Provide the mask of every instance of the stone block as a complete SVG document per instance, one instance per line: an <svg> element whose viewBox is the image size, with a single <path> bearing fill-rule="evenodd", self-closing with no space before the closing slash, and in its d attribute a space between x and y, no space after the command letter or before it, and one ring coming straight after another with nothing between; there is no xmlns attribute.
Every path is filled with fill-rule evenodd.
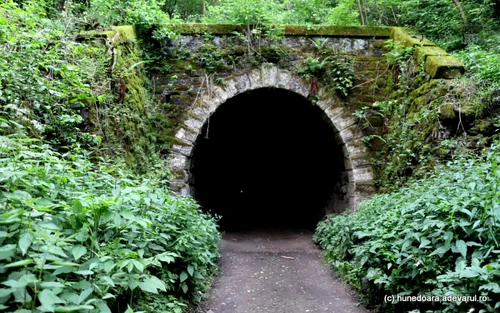
<svg viewBox="0 0 500 313"><path fill-rule="evenodd" d="M427 46L435 46L435 44L422 36L422 35L418 34L413 30L409 28L401 27L391 27L391 38L395 41L399 42L406 47L418 45Z"/></svg>
<svg viewBox="0 0 500 313"><path fill-rule="evenodd" d="M200 133L202 127L204 123L201 121L197 119L190 117L188 117L188 119L184 121L184 125L193 132L197 134Z"/></svg>
<svg viewBox="0 0 500 313"><path fill-rule="evenodd" d="M172 147L172 151L174 152L182 155L188 157L191 155L193 149L193 145L184 145L174 144Z"/></svg>
<svg viewBox="0 0 500 313"><path fill-rule="evenodd" d="M265 87L277 87L278 85L278 81L279 69L275 66L273 64L267 63L263 63L261 69L262 85Z"/></svg>
<svg viewBox="0 0 500 313"><path fill-rule="evenodd" d="M258 89L263 87L262 77L261 76L262 74L260 70L254 70L248 73L248 77L250 82L250 89Z"/></svg>
<svg viewBox="0 0 500 313"><path fill-rule="evenodd" d="M353 168L352 173L353 171L354 181L356 185L361 184L371 184L373 181L373 172L371 168L372 167L364 167L360 168Z"/></svg>
<svg viewBox="0 0 500 313"><path fill-rule="evenodd" d="M183 128L179 128L174 137L182 142L185 142L194 143L196 139L196 134Z"/></svg>
<svg viewBox="0 0 500 313"><path fill-rule="evenodd" d="M420 47L415 48L414 59L418 62L422 61L426 62L425 61L428 56L447 56L448 54L447 52L439 47L435 46L422 46Z"/></svg>
<svg viewBox="0 0 500 313"><path fill-rule="evenodd" d="M425 70L432 78L437 79L439 78L448 79L459 77L464 73L465 69L464 64L456 58L452 56L427 56L425 64Z"/></svg>

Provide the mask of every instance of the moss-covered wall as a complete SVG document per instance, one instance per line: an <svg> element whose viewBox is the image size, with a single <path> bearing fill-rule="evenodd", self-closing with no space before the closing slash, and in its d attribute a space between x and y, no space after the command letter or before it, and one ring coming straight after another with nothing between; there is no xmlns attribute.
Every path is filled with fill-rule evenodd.
<svg viewBox="0 0 500 313"><path fill-rule="evenodd" d="M416 152L436 149L433 140L446 139L446 122L457 118L456 109L446 102L450 88L449 80L461 76L464 70L463 64L428 40L406 28L384 27L336 27L330 26L276 25L249 32L245 27L232 25L181 24L171 26L179 35L177 39L154 42L150 40L137 40L132 27L118 27L110 31L100 33L92 32L82 34L82 39L103 41L115 59L111 61L115 67L110 75L112 83L122 80L126 87L122 105L103 111L112 115L104 139L119 146L126 152L130 161L140 161L153 153L166 153L174 144L182 147L183 143L175 139L176 133L188 116L189 109L199 96L215 86L222 86L233 77L249 72L264 63L270 63L301 76L310 86L310 100L314 102L326 97L334 98L359 119L359 132L363 134L372 151L379 181L401 180L419 168L426 169L434 162L429 153ZM399 49L406 49L406 58L392 59L386 43L391 39L402 44ZM146 78L143 61L137 58L139 48L144 49L151 60L148 64L149 71ZM317 96L314 90L319 88L326 92ZM338 81L343 81L343 87L339 88Z"/></svg>
<svg viewBox="0 0 500 313"><path fill-rule="evenodd" d="M108 156L121 159L139 172L148 172L157 161L160 154L168 152L168 146L164 146L157 138L157 134L166 123L165 115L162 114L159 102L155 100L150 91L150 80L146 74L142 52L133 26L120 26L104 32L82 32L76 40L85 41L94 46L100 48L107 57L107 68L105 69L107 77L106 85L101 87L108 90L108 96L101 99L91 106L85 109L87 117L86 126L102 138L102 144L94 150L96 156Z"/></svg>
<svg viewBox="0 0 500 313"><path fill-rule="evenodd" d="M480 104L474 104L472 94L475 89L463 77L464 65L456 58L426 39L405 28L392 28L391 39L398 42L387 55L390 73L383 91L387 96L386 100L378 103L373 111L365 110L365 119L376 118L383 119L384 127L379 137L373 138L372 143L381 146L380 151L374 155L373 163L376 174L376 184L381 191L389 191L399 188L411 177L416 178L431 175L436 164L446 162L459 153L480 149L491 141L492 136L490 118L481 115Z"/></svg>
<svg viewBox="0 0 500 313"><path fill-rule="evenodd" d="M352 112L365 106L369 106L376 101L384 99L385 95L380 87L385 85L384 81L389 74L387 63L383 55L385 40L389 39L390 29L386 27L314 27L290 25L281 29L282 33L276 37L268 33L266 29L262 29L262 35L247 36L241 27L230 25L215 25L189 24L177 26L181 34L179 39L164 42L158 52L166 57L157 65L157 70L152 76L155 96L168 107L168 118L171 122L171 128L163 135L166 140L178 144L173 137L185 118L190 107L198 96L208 90L214 85L224 86L225 81L259 67L263 63L272 63L283 69L299 74L312 86L317 81L320 87L330 91L328 96L337 98ZM347 89L345 95L337 91L327 70L320 70L316 73L308 72L308 62L313 59L327 63L332 62L353 70L352 87ZM382 124L374 124L375 129L368 130L367 134L381 129Z"/></svg>

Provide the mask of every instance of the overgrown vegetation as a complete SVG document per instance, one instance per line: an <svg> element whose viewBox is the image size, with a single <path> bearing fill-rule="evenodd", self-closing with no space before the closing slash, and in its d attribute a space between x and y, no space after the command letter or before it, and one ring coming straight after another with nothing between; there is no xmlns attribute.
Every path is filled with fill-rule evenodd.
<svg viewBox="0 0 500 313"><path fill-rule="evenodd" d="M126 28L108 32L110 36L85 43L74 40L83 28L102 28L115 23L133 22L163 38L169 34L154 26L165 17L146 9L152 3L129 2L70 2L7 1L0 4L0 262L0 310L11 312L126 312L159 310L160 303L162 312L181 313L189 303L199 301L216 267L219 235L215 219L200 212L194 200L173 195L166 187L169 177L165 160L160 160L168 145L159 135L167 122L161 114L162 109L151 96L144 73L144 61ZM147 171L147 176L136 174Z"/></svg>
<svg viewBox="0 0 500 313"><path fill-rule="evenodd" d="M367 303L386 312L407 312L417 308L421 312L497 312L500 305L500 289L498 282L500 278L499 250L500 226L500 200L498 192L500 181L500 149L497 142L482 156L458 157L444 165L437 167L432 177L424 180L416 180L396 192L378 195L362 203L358 211L330 217L318 225L315 239L325 249L328 260L343 277L365 295ZM384 303L384 295L404 296L411 295L441 296L450 295L487 297L488 301L412 302Z"/></svg>
<svg viewBox="0 0 500 313"><path fill-rule="evenodd" d="M121 312L138 308L147 311L155 310L155 304L148 301L148 294L159 294L165 306L161 312L180 312L185 305L182 299L198 301L206 287L206 279L214 272L218 251L219 236L215 219L198 211L195 201L173 195L164 187L165 182L157 179L153 172L147 177L139 177L120 166L101 161L96 165L89 162L87 155L71 153L60 154L38 140L18 135L0 136L1 147L0 198L0 282L0 309L15 312L80 312ZM9 127L4 120L3 127Z"/></svg>
<svg viewBox="0 0 500 313"><path fill-rule="evenodd" d="M195 66L202 68L206 86L225 83L217 71L229 71L236 64L280 63L287 55L281 47L283 27L269 24L383 25L411 27L450 51L466 64L467 76L442 84L428 79L420 63L413 60L413 49L391 44L386 55L393 78L386 86L392 98L354 112L365 128L371 130L374 116L382 121L379 134L364 137L367 142L378 138L384 144L375 164L378 174L377 186L386 193L364 203L358 212L329 218L319 225L315 239L323 245L331 262L346 280L362 291L371 305L396 312L412 310L444 312L475 310L499 311L498 216L499 151L497 142L486 155L452 158L455 154L473 151L477 154L497 140L500 129L500 84L499 31L500 2L496 0L406 0L287 0L281 1L203 0L75 0L8 0L0 3L0 209L0 310L16 312L124 312L142 311L181 312L188 302L200 300L218 258L216 220L199 212L192 199L175 197L164 187L170 178L163 159L171 142L169 112L175 104L156 102L154 86L147 78L150 71L170 73L164 58L173 57L185 73L192 73ZM315 40L313 50L297 63L297 72L310 82L311 95L319 90L319 82L333 88L341 97L348 97L355 78L350 61L339 52L324 47L326 41ZM195 53L184 47L171 48L171 40L179 37L172 25L183 21L244 24L243 30L232 35L246 47L219 49L207 33L202 47ZM385 294L485 295L489 301L386 305L381 302ZM125 29L110 30L112 25L132 24L143 40L136 42ZM79 34L83 31L90 31L86 42ZM170 82L180 78L171 74Z"/></svg>

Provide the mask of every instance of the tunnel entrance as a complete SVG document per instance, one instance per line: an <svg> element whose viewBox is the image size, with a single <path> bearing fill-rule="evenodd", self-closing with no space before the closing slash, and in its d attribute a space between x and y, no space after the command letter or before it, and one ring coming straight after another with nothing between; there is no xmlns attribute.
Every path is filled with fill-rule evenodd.
<svg viewBox="0 0 500 313"><path fill-rule="evenodd" d="M230 230L265 227L280 228L314 228L316 224L327 212L342 211L348 207L347 190L348 178L344 168L344 157L341 147L336 144L334 128L320 109L298 94L283 89L263 88L245 92L230 99L221 105L205 124L195 144L191 161L189 182L192 195L198 200L203 209L222 217L220 221L221 229Z"/></svg>

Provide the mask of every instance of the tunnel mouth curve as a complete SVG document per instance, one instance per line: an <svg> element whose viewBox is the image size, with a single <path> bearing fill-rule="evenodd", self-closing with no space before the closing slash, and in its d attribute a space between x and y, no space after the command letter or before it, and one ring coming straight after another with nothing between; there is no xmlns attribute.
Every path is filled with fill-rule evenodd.
<svg viewBox="0 0 500 313"><path fill-rule="evenodd" d="M262 88L246 91L227 100L205 122L195 143L191 156L188 181L192 195L200 204L202 209L220 217L219 223L222 230L235 230L259 228L280 228L313 229L326 213L341 212L349 207L347 188L349 178L344 163L344 154L341 146L335 140L336 130L323 111L301 95L285 89L273 88Z"/></svg>

